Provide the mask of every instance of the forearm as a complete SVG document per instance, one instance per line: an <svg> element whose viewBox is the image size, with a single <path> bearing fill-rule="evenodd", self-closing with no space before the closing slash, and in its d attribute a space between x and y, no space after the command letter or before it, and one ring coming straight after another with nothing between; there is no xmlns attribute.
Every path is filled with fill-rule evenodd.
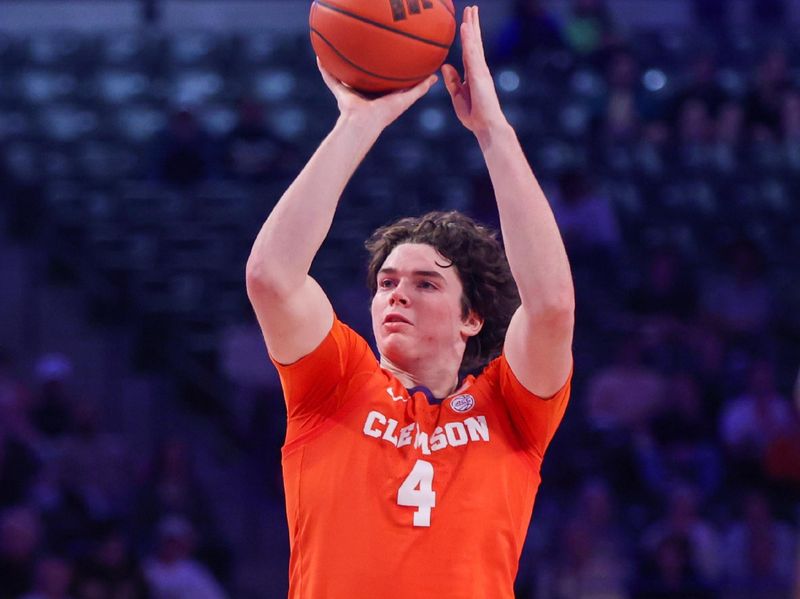
<svg viewBox="0 0 800 599"><path fill-rule="evenodd" d="M504 123L477 136L489 171L496 197L505 247L511 270L520 292L523 308L531 314L554 310L574 310L574 292L570 268L565 248L551 208L526 158L512 127Z"/></svg>
<svg viewBox="0 0 800 599"><path fill-rule="evenodd" d="M340 117L335 126L294 181L285 192L262 227L253 245L247 267L248 277L271 282L288 291L302 285L313 261L330 228L339 199L352 175L379 135L380 129L352 118Z"/></svg>

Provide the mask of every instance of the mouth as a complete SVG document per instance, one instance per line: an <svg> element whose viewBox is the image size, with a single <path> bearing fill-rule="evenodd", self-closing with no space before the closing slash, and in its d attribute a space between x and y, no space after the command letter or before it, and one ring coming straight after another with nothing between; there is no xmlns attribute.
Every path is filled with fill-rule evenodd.
<svg viewBox="0 0 800 599"><path fill-rule="evenodd" d="M406 318L401 315L396 313L388 314L384 319L383 324L402 323L411 325L412 323Z"/></svg>

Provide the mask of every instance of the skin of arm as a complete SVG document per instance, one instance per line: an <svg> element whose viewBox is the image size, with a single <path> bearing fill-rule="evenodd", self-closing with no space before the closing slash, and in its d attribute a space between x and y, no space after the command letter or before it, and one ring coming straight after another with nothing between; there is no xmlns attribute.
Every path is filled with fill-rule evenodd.
<svg viewBox="0 0 800 599"><path fill-rule="evenodd" d="M333 310L327 297L319 285L308 274L312 262L329 231L340 196L358 166L383 130L429 90L437 78L433 75L413 88L388 94L376 99L368 99L336 80L318 64L324 81L336 98L340 114L335 126L279 201L262 227L253 245L246 267L247 293L254 308L272 358L281 363L289 364L312 352L326 336L333 321Z"/></svg>
<svg viewBox="0 0 800 599"><path fill-rule="evenodd" d="M466 7L460 30L463 51L464 81L452 65L442 66L442 75L460 122L475 135L484 156L496 196L506 254L521 297L521 305L512 318L505 339L504 352L514 374L528 390L541 397L550 397L564 385L572 366L571 348L574 326L574 289L566 251L550 206L530 167L514 131L503 114L484 54L477 7Z"/></svg>

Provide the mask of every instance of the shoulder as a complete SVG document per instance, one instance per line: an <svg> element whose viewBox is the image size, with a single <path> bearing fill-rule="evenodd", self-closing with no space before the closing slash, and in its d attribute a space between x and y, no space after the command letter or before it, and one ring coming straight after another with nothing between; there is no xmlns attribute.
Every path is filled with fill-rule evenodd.
<svg viewBox="0 0 800 599"><path fill-rule="evenodd" d="M572 377L572 369L562 386L556 393L547 397L541 397L530 391L522 384L514 373L504 354L502 354L490 362L484 368L475 378L473 385L479 388L484 388L504 397L532 398L544 401L548 401L563 395L565 390L569 390Z"/></svg>

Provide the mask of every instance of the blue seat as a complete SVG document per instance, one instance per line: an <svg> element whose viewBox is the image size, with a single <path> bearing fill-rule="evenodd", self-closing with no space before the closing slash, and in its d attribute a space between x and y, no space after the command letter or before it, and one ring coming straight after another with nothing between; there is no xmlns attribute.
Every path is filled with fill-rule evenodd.
<svg viewBox="0 0 800 599"><path fill-rule="evenodd" d="M100 118L98 113L94 110L71 104L52 104L42 108L39 114L39 131L45 140L60 142L73 142L89 138L98 134L100 125Z"/></svg>
<svg viewBox="0 0 800 599"><path fill-rule="evenodd" d="M74 75L54 69L31 68L20 72L17 76L16 81L12 82L12 92L22 101L32 104L44 104L61 101L65 101L75 96L78 91L79 85L78 78Z"/></svg>
<svg viewBox="0 0 800 599"><path fill-rule="evenodd" d="M144 72L125 68L114 67L101 70L97 72L93 82L94 95L102 103L115 106L145 100L153 95L152 87L154 84L150 77Z"/></svg>
<svg viewBox="0 0 800 599"><path fill-rule="evenodd" d="M167 125L167 115L164 108L154 104L137 103L120 107L113 116L110 132L123 140L133 144L142 144L150 141Z"/></svg>
<svg viewBox="0 0 800 599"><path fill-rule="evenodd" d="M168 95L172 105L176 107L185 106L198 106L217 99L223 96L226 89L223 76L214 70L202 68L193 68L191 69L183 69L175 73L168 86Z"/></svg>

